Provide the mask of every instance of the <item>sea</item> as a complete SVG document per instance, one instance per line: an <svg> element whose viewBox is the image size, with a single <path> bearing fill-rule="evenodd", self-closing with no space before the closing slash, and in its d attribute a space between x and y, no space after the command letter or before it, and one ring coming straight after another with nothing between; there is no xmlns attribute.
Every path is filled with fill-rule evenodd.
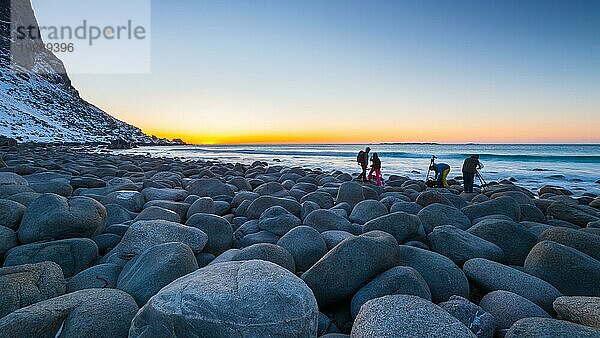
<svg viewBox="0 0 600 338"><path fill-rule="evenodd" d="M484 167L480 174L486 182L511 179L518 185L534 191L545 185L559 186L569 189L576 195L581 195L586 192L600 195L600 184L596 183L600 178L600 144L587 145L561 144L397 144L327 144L318 145L197 145L162 147L143 147L129 150L117 151L117 153L142 154L158 157L162 157L250 164L255 161L263 161L273 165L295 166L313 168L320 168L326 171L340 170L357 176L361 169L356 162L356 154L367 146L372 149L371 153L377 152L382 162L382 173L385 178L392 174L406 176L416 179L426 179L431 158L435 154L438 163L442 162L451 165L450 178L462 175L461 170L463 160L473 154L479 154Z"/></svg>

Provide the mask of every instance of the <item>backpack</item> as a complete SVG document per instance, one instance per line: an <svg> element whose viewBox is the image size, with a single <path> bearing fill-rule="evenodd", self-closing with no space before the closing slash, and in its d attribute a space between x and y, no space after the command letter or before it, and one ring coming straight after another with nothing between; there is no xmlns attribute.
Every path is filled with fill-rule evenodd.
<svg viewBox="0 0 600 338"><path fill-rule="evenodd" d="M365 152L361 150L358 154L357 157L357 163L362 164L364 163Z"/></svg>

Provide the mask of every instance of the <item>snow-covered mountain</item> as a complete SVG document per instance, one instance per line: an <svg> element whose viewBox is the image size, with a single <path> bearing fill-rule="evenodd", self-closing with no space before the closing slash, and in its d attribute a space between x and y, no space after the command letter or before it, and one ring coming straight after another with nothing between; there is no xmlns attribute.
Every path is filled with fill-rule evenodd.
<svg viewBox="0 0 600 338"><path fill-rule="evenodd" d="M118 139L137 144L170 144L171 142L146 135L138 128L117 119L82 99L77 90L73 87L62 62L51 52L47 50L41 40L17 40L18 48L11 48L14 35L10 32L17 27L38 26L30 0L0 0L0 24L2 25L0 37L0 134L24 142L55 143L87 143L108 142Z"/></svg>

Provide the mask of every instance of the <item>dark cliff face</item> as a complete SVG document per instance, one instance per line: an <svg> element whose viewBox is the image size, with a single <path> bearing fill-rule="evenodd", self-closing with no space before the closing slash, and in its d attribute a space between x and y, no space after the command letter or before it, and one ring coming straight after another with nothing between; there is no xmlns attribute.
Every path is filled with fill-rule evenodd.
<svg viewBox="0 0 600 338"><path fill-rule="evenodd" d="M109 143L116 139L122 140L129 144L172 144L169 140L153 138L144 134L140 129L117 119L80 98L79 93L72 85L62 61L46 49L42 40L19 36L17 32L18 27L39 26L30 0L0 0L0 22L1 26L0 47L0 135L8 136L21 142L58 143Z"/></svg>
<svg viewBox="0 0 600 338"><path fill-rule="evenodd" d="M41 39L32 39L28 36L22 37L17 34L17 27L37 27L38 25L30 0L0 0L0 19L2 23L2 40L0 45L2 57L2 62L7 66L12 64L15 71L24 73L33 72L45 78L50 82L56 84L61 85L66 89L76 92L72 86L63 62L59 59L51 52L46 49Z"/></svg>

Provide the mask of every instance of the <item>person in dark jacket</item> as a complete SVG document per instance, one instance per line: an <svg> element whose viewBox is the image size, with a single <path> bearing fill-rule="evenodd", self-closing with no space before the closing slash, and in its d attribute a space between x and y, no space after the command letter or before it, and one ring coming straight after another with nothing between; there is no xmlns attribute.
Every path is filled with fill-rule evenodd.
<svg viewBox="0 0 600 338"><path fill-rule="evenodd" d="M464 189L466 193L473 193L474 179L476 174L478 170L484 168L483 164L479 160L479 155L473 155L466 159L463 164L462 171L463 173Z"/></svg>
<svg viewBox="0 0 600 338"><path fill-rule="evenodd" d="M451 168L448 164L444 163L432 163L429 169L435 172L435 177L434 181L437 187L447 187L449 186L447 182L447 177L451 169Z"/></svg>
<svg viewBox="0 0 600 338"><path fill-rule="evenodd" d="M363 182L367 180L367 176L366 171L367 170L369 157L370 147L366 147L365 151L360 151L357 157L357 161L358 163L361 167L362 171L360 175L358 176L358 180L362 180Z"/></svg>
<svg viewBox="0 0 600 338"><path fill-rule="evenodd" d="M372 178L373 173L375 172L376 176L377 186L381 186L381 161L378 156L378 153L374 153L371 159L372 164L368 177L369 182Z"/></svg>

